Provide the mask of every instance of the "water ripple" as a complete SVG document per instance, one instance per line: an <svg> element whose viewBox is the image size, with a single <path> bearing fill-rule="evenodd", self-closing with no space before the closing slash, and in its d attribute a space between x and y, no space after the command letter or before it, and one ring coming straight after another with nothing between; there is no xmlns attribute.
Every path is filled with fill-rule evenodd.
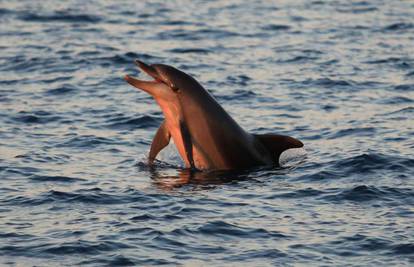
<svg viewBox="0 0 414 267"><path fill-rule="evenodd" d="M87 14L72 14L68 11L55 11L54 14L40 14L36 13L24 12L19 18L25 21L36 22L61 22L84 23L96 23L102 20L101 19L100 17Z"/></svg>
<svg viewBox="0 0 414 267"><path fill-rule="evenodd" d="M270 1L122 1L41 1L2 1L0 12L0 64L0 266L268 266L315 266L371 265L408 266L414 260L412 228L414 197L413 119L414 65L412 38L414 10L410 1L282 1L275 4ZM301 157L289 161L280 168L268 166L243 171L199 172L183 169L180 157L172 144L163 149L154 165L146 164L150 143L164 116L152 98L131 88L122 78L126 74L141 73L133 63L134 59L176 66L192 75L211 92L239 124L249 132L285 134L296 137L306 143Z"/></svg>
<svg viewBox="0 0 414 267"><path fill-rule="evenodd" d="M111 129L122 130L133 130L141 128L142 129L157 127L162 123L161 119L157 117L145 115L141 115L136 117L116 116L115 118L111 118L105 122L107 123L103 126Z"/></svg>

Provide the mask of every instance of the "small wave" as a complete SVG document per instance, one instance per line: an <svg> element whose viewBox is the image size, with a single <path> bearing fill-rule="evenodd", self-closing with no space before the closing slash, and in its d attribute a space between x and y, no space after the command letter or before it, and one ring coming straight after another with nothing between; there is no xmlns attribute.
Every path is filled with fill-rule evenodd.
<svg viewBox="0 0 414 267"><path fill-rule="evenodd" d="M195 26L195 25L199 26L203 25L201 23L194 21L175 20L165 20L161 22L160 25L173 25L171 26L179 25L177 26L186 25L190 25Z"/></svg>
<svg viewBox="0 0 414 267"><path fill-rule="evenodd" d="M389 113L383 114L386 115L394 115L401 114L402 116L402 114L406 115L404 114L409 114L414 113L414 107L406 107Z"/></svg>
<svg viewBox="0 0 414 267"><path fill-rule="evenodd" d="M330 201L343 201L362 202L374 200L389 201L387 202L394 201L398 202L412 199L414 196L414 191L410 188L405 188L385 187L387 186L381 187L363 185L359 185L349 189L344 190L336 194L327 195L321 198Z"/></svg>
<svg viewBox="0 0 414 267"><path fill-rule="evenodd" d="M324 61L320 63L321 67L326 67L335 65L340 61L336 59L332 59L330 60Z"/></svg>
<svg viewBox="0 0 414 267"><path fill-rule="evenodd" d="M58 76L60 77L53 78L49 78L41 80L41 82L47 83L48 84L59 82L67 81L73 78L72 76Z"/></svg>
<svg viewBox="0 0 414 267"><path fill-rule="evenodd" d="M196 54L207 54L212 52L208 49L194 48L176 48L174 49L169 50L169 52L174 53L185 54L189 53Z"/></svg>
<svg viewBox="0 0 414 267"><path fill-rule="evenodd" d="M157 40L161 39L162 40L178 39L183 40L189 40L193 41L205 39L215 39L228 38L240 35L235 32L217 29L204 29L191 31L180 29L175 29L173 30L159 32L155 38Z"/></svg>
<svg viewBox="0 0 414 267"><path fill-rule="evenodd" d="M28 72L40 70L51 69L55 68L58 64L58 62L56 58L50 57L44 58L46 57L32 57L18 56L14 56L12 57L4 58L7 60L8 64L7 64L3 67L1 67L2 70L7 71Z"/></svg>
<svg viewBox="0 0 414 267"><path fill-rule="evenodd" d="M25 79L12 79L10 80L2 80L0 81L0 85L12 85L20 83Z"/></svg>
<svg viewBox="0 0 414 267"><path fill-rule="evenodd" d="M86 148L92 148L96 147L100 145L109 145L120 144L120 142L114 140L109 138L94 136L96 135L80 135L82 136L78 136L74 137L67 141L56 146L63 147Z"/></svg>
<svg viewBox="0 0 414 267"><path fill-rule="evenodd" d="M160 58L152 56L151 56L147 54L140 54L132 52L126 52L128 53L114 55L114 56L107 57L93 58L95 62L96 61L98 62L103 66L110 66L114 64L123 66L127 64L133 64L134 60L139 59L145 61L154 61Z"/></svg>
<svg viewBox="0 0 414 267"><path fill-rule="evenodd" d="M398 91L403 91L405 92L414 91L414 84L404 84L400 85L395 86L395 88L394 89Z"/></svg>
<svg viewBox="0 0 414 267"><path fill-rule="evenodd" d="M64 84L56 88L47 90L46 93L46 94L50 95L59 96L73 93L79 91L78 88L73 85L69 84Z"/></svg>
<svg viewBox="0 0 414 267"><path fill-rule="evenodd" d="M381 59L375 60L367 61L364 63L371 64L376 64L393 63L397 63L403 61L403 59L401 58L394 57L390 57L388 58Z"/></svg>
<svg viewBox="0 0 414 267"><path fill-rule="evenodd" d="M49 112L43 111L38 111L31 113L25 111L21 111L17 115L13 117L13 121L21 123L30 124L44 124L58 121L62 119L62 117L60 116L55 115Z"/></svg>
<svg viewBox="0 0 414 267"><path fill-rule="evenodd" d="M411 69L411 67L413 60L410 58L402 58L394 57L390 57L388 58L373 60L364 62L364 63L369 64L386 64L394 66L400 69Z"/></svg>
<svg viewBox="0 0 414 267"><path fill-rule="evenodd" d="M336 80L328 78L321 78L319 79L309 79L302 82L305 85L309 85L309 84L317 86L321 86L326 88L343 87L349 87L353 86L353 83L349 81L343 80Z"/></svg>
<svg viewBox="0 0 414 267"><path fill-rule="evenodd" d="M324 52L319 50L313 49L305 49L301 51L303 53L309 55L319 55L324 54Z"/></svg>
<svg viewBox="0 0 414 267"><path fill-rule="evenodd" d="M346 200L359 202L363 201L367 201L375 199L379 199L385 195L384 192L373 186L360 185L355 187L351 189L345 190L338 194L337 195L324 197L325 199L338 200Z"/></svg>
<svg viewBox="0 0 414 267"><path fill-rule="evenodd" d="M71 183L79 181L83 181L84 179L72 177L64 176L52 176L38 175L34 175L30 177L29 178L29 179L35 182L58 182Z"/></svg>
<svg viewBox="0 0 414 267"><path fill-rule="evenodd" d="M296 119L302 118L302 116L285 113L281 113L283 114L275 114L274 116L281 118L285 118Z"/></svg>
<svg viewBox="0 0 414 267"><path fill-rule="evenodd" d="M135 262L131 259L121 255L118 255L114 257L109 261L107 266L136 266L137 263Z"/></svg>
<svg viewBox="0 0 414 267"><path fill-rule="evenodd" d="M338 179L343 177L343 175L340 171L334 170L320 170L322 171L318 171L312 174L304 175L298 177L297 180L302 181L318 181L329 179ZM322 191L321 194L322 196Z"/></svg>
<svg viewBox="0 0 414 267"><path fill-rule="evenodd" d="M109 205L112 204L117 204L124 203L125 200L121 197L104 193L99 190L90 189L86 190L82 190L77 193L73 192L65 192L53 190L41 194L36 196L31 197L23 196L17 196L13 198L8 200L12 205L33 206L41 205L55 202L76 203L82 203L105 204ZM63 178L67 183L67 177ZM45 179L49 179L47 176Z"/></svg>
<svg viewBox="0 0 414 267"><path fill-rule="evenodd" d="M83 14L72 14L67 11L56 11L54 14L44 15L28 12L23 13L20 15L20 19L25 21L38 22L63 22L84 23L96 23L101 21L101 18L97 16L93 15Z"/></svg>
<svg viewBox="0 0 414 267"><path fill-rule="evenodd" d="M233 236L239 238L276 238L285 239L289 237L279 232L273 231L275 232L270 232L264 229L258 228L252 228L242 227L227 223L223 221L212 221L214 222L209 222L199 227L196 231L202 234L211 236L212 235Z"/></svg>
<svg viewBox="0 0 414 267"><path fill-rule="evenodd" d="M164 249L175 251L177 247L187 247L187 244L179 241L176 238L172 237L168 237L165 235L158 235L153 238L154 244L156 244Z"/></svg>
<svg viewBox="0 0 414 267"><path fill-rule="evenodd" d="M359 163L380 164L386 164L388 160L387 161L387 156L378 154L363 154L350 158L342 163L344 164L342 165L346 165L354 163Z"/></svg>
<svg viewBox="0 0 414 267"><path fill-rule="evenodd" d="M376 128L370 127L359 127L361 128L356 128L342 129L340 130L328 137L330 139L335 139L344 137L352 135L363 136L373 136L376 132Z"/></svg>
<svg viewBox="0 0 414 267"><path fill-rule="evenodd" d="M142 129L153 128L158 127L161 123L162 122L160 118L148 115L140 115L136 117L130 117L121 116L114 118L109 119L105 125L102 126L104 127L119 130L129 130Z"/></svg>
<svg viewBox="0 0 414 267"><path fill-rule="evenodd" d="M290 29L292 28L288 25L274 24L270 24L268 25L267 25L261 28L264 30L269 31L285 31Z"/></svg>
<svg viewBox="0 0 414 267"><path fill-rule="evenodd" d="M266 197L266 199L270 199L287 198L301 198L319 196L325 194L323 193L325 192L311 188L307 188L305 189L301 189L290 192L284 193L276 193L272 195Z"/></svg>
<svg viewBox="0 0 414 267"><path fill-rule="evenodd" d="M116 251L120 249L126 248L130 248L130 246L123 244L125 243L110 241L103 241L99 242L99 241L94 242L82 240L73 242L69 242L53 245L49 245L48 248L44 248L39 252L49 254L60 255L64 254L65 255L73 254L80 255L95 255L103 251Z"/></svg>
<svg viewBox="0 0 414 267"><path fill-rule="evenodd" d="M338 106L330 104L325 104L327 105L322 105L321 108L326 111L332 111L338 108Z"/></svg>
<svg viewBox="0 0 414 267"><path fill-rule="evenodd" d="M340 255L340 256L361 255L360 253L365 253L369 252L370 253L375 252L380 253L380 251L385 251L389 250L392 246L392 241L385 238L379 237L372 237L361 234L354 234L356 235L341 237L337 240L333 241L330 245L334 247L339 246L340 249L333 253ZM356 250L359 253L355 253Z"/></svg>
<svg viewBox="0 0 414 267"><path fill-rule="evenodd" d="M10 232L10 233L9 233L4 232L0 233L0 238L15 239L25 239L23 240L31 239L36 236L34 236L29 234L23 234Z"/></svg>
<svg viewBox="0 0 414 267"><path fill-rule="evenodd" d="M352 7L350 8L338 8L337 11L343 13L363 14L371 12L378 11L378 8L374 7Z"/></svg>
<svg viewBox="0 0 414 267"><path fill-rule="evenodd" d="M96 56L101 54L103 52L95 50L90 50L92 51L82 51L77 54L79 57L92 56Z"/></svg>
<svg viewBox="0 0 414 267"><path fill-rule="evenodd" d="M25 166L27 167L2 167L1 169L3 176L3 180L4 178L23 177L27 177L32 175L35 173L41 172L41 170L33 167L29 167Z"/></svg>
<svg viewBox="0 0 414 267"><path fill-rule="evenodd" d="M404 243L406 244L401 244L393 245L392 248L392 253L389 254L406 255L414 254L414 244L412 243Z"/></svg>
<svg viewBox="0 0 414 267"><path fill-rule="evenodd" d="M249 250L245 252L236 254L237 255L231 255L224 257L224 260L231 262L238 262L242 261L246 263L255 259L261 259L265 258L270 259L278 259L278 263L281 259L281 258L288 257L289 255L277 249L273 248L268 248L270 249L255 249ZM256 264L252 264L253 267Z"/></svg>
<svg viewBox="0 0 414 267"><path fill-rule="evenodd" d="M230 83L239 85L246 86L249 80L250 82L251 78L245 75L238 75L236 76L228 76L227 79ZM235 91L236 93L241 92L249 92L253 94L255 94L254 92L250 91L245 91L237 90Z"/></svg>
<svg viewBox="0 0 414 267"><path fill-rule="evenodd" d="M120 255L115 255L110 257L91 260L85 260L81 262L79 262L79 266L97 266L95 265L106 266L144 266L147 264L151 264L151 262L147 261L143 261L142 262L141 257L139 261L133 258ZM154 264L156 267L159 263L161 265L163 264L167 264L160 261L155 261L154 259Z"/></svg>
<svg viewBox="0 0 414 267"><path fill-rule="evenodd" d="M179 266L178 262L164 260L162 259L157 259L152 256L145 256L141 255L138 257L130 257L132 256L127 257L120 255L115 254L108 257L95 258L91 260L89 259L84 260L74 265L81 266L98 266L96 265L103 266ZM115 249L113 253L116 253Z"/></svg>
<svg viewBox="0 0 414 267"><path fill-rule="evenodd" d="M385 104L400 104L413 103L414 101L414 100L408 97L402 96L398 96L394 97L383 99L380 102L380 103Z"/></svg>
<svg viewBox="0 0 414 267"><path fill-rule="evenodd" d="M18 159L22 159L26 162L31 162L29 161L37 162L41 162L45 163L54 162L58 164L62 164L67 162L70 157L66 155L62 154L58 154L54 155L53 154L41 151L34 151L23 154L17 155L14 157Z"/></svg>
<svg viewBox="0 0 414 267"><path fill-rule="evenodd" d="M299 55L301 56L296 56L292 58L281 60L276 61L279 63L295 63L311 61L318 59L318 57L306 56Z"/></svg>
<svg viewBox="0 0 414 267"><path fill-rule="evenodd" d="M378 10L372 3L365 1L357 1L355 2L348 2L350 3L340 5L340 6L337 10L340 12L347 12L358 13L361 11L362 13L371 11Z"/></svg>
<svg viewBox="0 0 414 267"><path fill-rule="evenodd" d="M11 98L4 96L0 95L0 103L11 103L13 100Z"/></svg>
<svg viewBox="0 0 414 267"><path fill-rule="evenodd" d="M245 100L249 100L256 97L256 95L253 91L247 90L236 90L232 92L228 95L216 95L217 98L224 101L230 101L235 100L235 101L239 100L240 101Z"/></svg>
<svg viewBox="0 0 414 267"><path fill-rule="evenodd" d="M390 113L387 114L393 114L408 113L414 113L414 107L408 107L404 108L394 111Z"/></svg>
<svg viewBox="0 0 414 267"><path fill-rule="evenodd" d="M142 215L138 215L131 218L129 220L136 222L138 221L142 221L155 220L159 218L150 214L144 214Z"/></svg>
<svg viewBox="0 0 414 267"><path fill-rule="evenodd" d="M142 154L140 158L135 165L141 171L150 171L154 170L154 168L162 170L167 170L184 168L184 164L181 157L172 141L170 144L159 153L156 160L154 161L152 165L148 164L148 154ZM165 177L159 173L151 173L151 177L154 181L155 184L164 184L166 180L165 178L169 179L171 176L166 175ZM179 177L172 177L174 180Z"/></svg>
<svg viewBox="0 0 414 267"><path fill-rule="evenodd" d="M414 24L410 23L406 23L402 22L400 23L396 23L386 26L383 28L382 29L383 32L396 31L401 31L405 30L412 29L414 28Z"/></svg>
<svg viewBox="0 0 414 267"><path fill-rule="evenodd" d="M385 154L378 154L372 153L370 154L364 154L356 156L341 160L335 163L334 167L341 171L345 173L361 174L372 173L377 171L381 169L388 169L394 172L399 170L404 172L408 169L411 164L414 164L414 159L384 155Z"/></svg>
<svg viewBox="0 0 414 267"><path fill-rule="evenodd" d="M8 9L4 8L0 8L0 16L4 15L11 14L15 13L15 11Z"/></svg>
<svg viewBox="0 0 414 267"><path fill-rule="evenodd" d="M385 83L375 81L371 81L367 80L367 81L354 82L358 87L359 88L364 88L368 89L377 88L386 88L387 86L387 84Z"/></svg>
<svg viewBox="0 0 414 267"><path fill-rule="evenodd" d="M198 40L203 38L199 35L201 34L196 34L191 32L179 29L175 29L175 30L166 31L162 31L158 33L157 37L153 38L156 40L160 40L159 39L163 40L178 39L191 40L193 41Z"/></svg>

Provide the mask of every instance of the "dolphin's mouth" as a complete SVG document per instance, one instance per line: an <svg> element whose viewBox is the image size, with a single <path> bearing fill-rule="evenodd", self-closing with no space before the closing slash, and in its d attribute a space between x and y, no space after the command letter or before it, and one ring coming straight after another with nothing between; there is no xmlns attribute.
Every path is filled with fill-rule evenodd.
<svg viewBox="0 0 414 267"><path fill-rule="evenodd" d="M135 60L134 63L143 71L156 80L160 80L159 77L159 75L157 71L154 67L147 64L141 61L137 60Z"/></svg>
<svg viewBox="0 0 414 267"><path fill-rule="evenodd" d="M125 81L126 81L133 86L143 90L149 93L149 89L152 85L164 82L160 79L160 76L155 68L141 61L135 59L134 63L144 72L154 79L155 80L149 81L141 80L136 78L129 75L125 75L124 77Z"/></svg>

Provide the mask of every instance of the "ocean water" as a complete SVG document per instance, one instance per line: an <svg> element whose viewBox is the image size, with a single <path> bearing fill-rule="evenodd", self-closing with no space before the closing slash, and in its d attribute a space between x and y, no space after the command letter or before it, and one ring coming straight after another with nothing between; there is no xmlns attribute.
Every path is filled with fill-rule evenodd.
<svg viewBox="0 0 414 267"><path fill-rule="evenodd" d="M414 266L414 3L410 1L189 1L0 1L0 266L362 266ZM128 85L122 78L126 74L139 75L133 59L172 65L192 75L209 90L242 127L253 133L281 133L296 137L304 142L306 153L288 158L283 168L260 168L240 172L191 173L184 169L172 145L163 152L155 169L150 169L145 163L151 140L163 118L159 108L149 96Z"/></svg>

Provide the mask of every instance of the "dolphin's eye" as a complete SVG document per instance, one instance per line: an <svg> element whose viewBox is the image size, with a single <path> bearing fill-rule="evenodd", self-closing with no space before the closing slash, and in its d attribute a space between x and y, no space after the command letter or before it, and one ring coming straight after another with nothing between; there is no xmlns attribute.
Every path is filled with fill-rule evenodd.
<svg viewBox="0 0 414 267"><path fill-rule="evenodd" d="M179 90L178 86L177 88L172 82L170 85L170 87L174 92L178 92Z"/></svg>

